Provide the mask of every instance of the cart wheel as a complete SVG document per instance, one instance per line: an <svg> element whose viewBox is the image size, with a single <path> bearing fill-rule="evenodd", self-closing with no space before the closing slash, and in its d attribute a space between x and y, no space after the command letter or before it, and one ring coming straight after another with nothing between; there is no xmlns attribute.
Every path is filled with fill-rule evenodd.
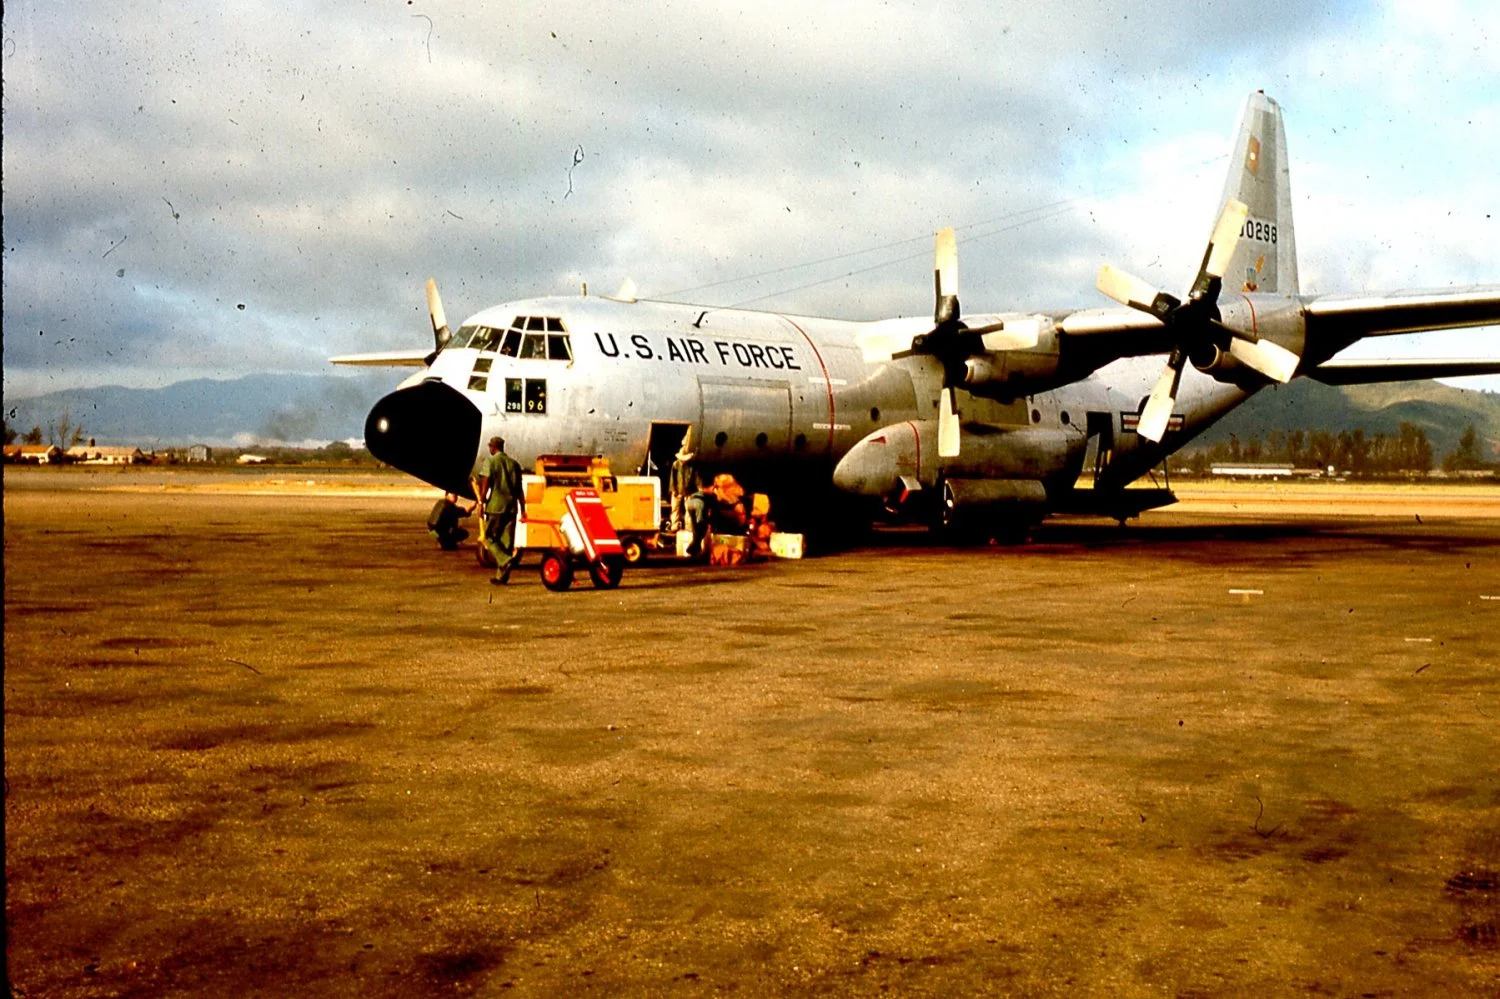
<svg viewBox="0 0 1500 999"><path fill-rule="evenodd" d="M567 556L554 552L548 552L543 556L540 566L541 579L546 588L555 592L566 591L571 585L573 577L573 568Z"/></svg>
<svg viewBox="0 0 1500 999"><path fill-rule="evenodd" d="M630 536L621 539L622 551L625 563L632 566L638 565L645 561L647 554L646 546L638 536Z"/></svg>
<svg viewBox="0 0 1500 999"><path fill-rule="evenodd" d="M589 565L589 573L595 588L608 589L617 587L621 580L625 566L625 560L620 556L606 556Z"/></svg>

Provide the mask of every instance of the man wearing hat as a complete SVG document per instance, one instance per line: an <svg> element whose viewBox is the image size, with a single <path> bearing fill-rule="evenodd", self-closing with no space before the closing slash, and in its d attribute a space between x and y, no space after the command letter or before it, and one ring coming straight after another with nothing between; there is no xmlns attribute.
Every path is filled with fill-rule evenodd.
<svg viewBox="0 0 1500 999"><path fill-rule="evenodd" d="M670 531L675 532L685 528L684 516L686 499L701 490L702 485L695 461L695 455L691 449L691 427L685 433L682 443L670 472L669 492L671 497L671 512Z"/></svg>
<svg viewBox="0 0 1500 999"><path fill-rule="evenodd" d="M485 512L482 544L495 560L496 566L492 584L501 585L507 582L516 559L514 548L515 527L523 502L522 473L519 464L504 452L504 440L495 435L488 442L490 456L482 467L482 475L474 480L475 492Z"/></svg>

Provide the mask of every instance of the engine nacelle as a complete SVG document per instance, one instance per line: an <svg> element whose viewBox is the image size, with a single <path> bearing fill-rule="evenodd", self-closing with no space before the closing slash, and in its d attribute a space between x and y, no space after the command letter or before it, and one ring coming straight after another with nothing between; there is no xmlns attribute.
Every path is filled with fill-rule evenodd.
<svg viewBox="0 0 1500 999"><path fill-rule="evenodd" d="M987 397L1017 397L1056 387L1060 363L1059 344L1052 320L1048 316L1009 317L1003 321L1002 328L983 335L981 340L984 350L968 357L964 363L963 385L971 391Z"/></svg>
<svg viewBox="0 0 1500 999"><path fill-rule="evenodd" d="M1210 375L1221 381L1233 381L1238 371L1244 367L1233 355L1213 344L1203 344L1196 347L1189 355L1189 360L1197 370Z"/></svg>
<svg viewBox="0 0 1500 999"><path fill-rule="evenodd" d="M993 396L997 389L1003 389L1007 395L1027 395L1039 391L1037 385L1050 385L1059 368L1059 356L1056 351L1048 352L1037 350L998 350L972 356L965 360L964 387Z"/></svg>

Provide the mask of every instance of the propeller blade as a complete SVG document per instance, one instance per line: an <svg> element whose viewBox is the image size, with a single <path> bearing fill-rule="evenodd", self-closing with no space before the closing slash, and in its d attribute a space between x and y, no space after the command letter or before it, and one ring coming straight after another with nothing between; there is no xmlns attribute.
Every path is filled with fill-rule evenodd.
<svg viewBox="0 0 1500 999"><path fill-rule="evenodd" d="M1200 277L1222 278L1233 254L1248 214L1248 207L1242 202L1232 199L1226 203L1213 232Z"/></svg>
<svg viewBox="0 0 1500 999"><path fill-rule="evenodd" d="M957 320L959 316L957 254L954 230L949 227L938 231L936 235L934 276L936 301L933 324L940 326Z"/></svg>
<svg viewBox="0 0 1500 999"><path fill-rule="evenodd" d="M1151 441L1159 443L1164 436L1170 420L1185 360L1181 353L1174 352L1154 387L1138 421L1137 434Z"/></svg>
<svg viewBox="0 0 1500 999"><path fill-rule="evenodd" d="M1170 300L1171 296L1166 295L1147 282L1105 263L1099 270L1096 282L1098 290L1119 303L1147 312L1161 318L1171 308L1162 306L1163 300Z"/></svg>
<svg viewBox="0 0 1500 999"><path fill-rule="evenodd" d="M1251 341L1237 337L1230 340L1229 353L1243 363L1276 382L1285 383L1290 381L1300 363L1300 357L1293 352L1271 341L1264 339Z"/></svg>
<svg viewBox="0 0 1500 999"><path fill-rule="evenodd" d="M952 389L946 388L941 391L941 402L939 414L938 441L938 455L943 458L951 458L959 456L961 438L960 421L954 405Z"/></svg>
<svg viewBox="0 0 1500 999"><path fill-rule="evenodd" d="M447 343L451 336L448 326L435 279L429 278L426 284L426 297L436 345L439 350Z"/></svg>

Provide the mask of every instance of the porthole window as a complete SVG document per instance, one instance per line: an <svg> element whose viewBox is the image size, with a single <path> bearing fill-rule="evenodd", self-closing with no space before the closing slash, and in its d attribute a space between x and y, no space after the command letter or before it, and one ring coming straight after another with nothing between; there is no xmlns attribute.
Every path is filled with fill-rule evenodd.
<svg viewBox="0 0 1500 999"><path fill-rule="evenodd" d="M763 432L756 434L755 440L755 444L758 449L765 449L768 443L768 436Z"/></svg>
<svg viewBox="0 0 1500 999"><path fill-rule="evenodd" d="M870 411L870 418L871 422L879 423L880 418L880 411L878 407L872 407Z"/></svg>
<svg viewBox="0 0 1500 999"><path fill-rule="evenodd" d="M714 441L717 448L723 448L727 442L727 433L721 431L716 434Z"/></svg>
<svg viewBox="0 0 1500 999"><path fill-rule="evenodd" d="M1066 411L1062 411L1060 415L1060 421L1065 426L1070 424L1070 414Z"/></svg>
<svg viewBox="0 0 1500 999"><path fill-rule="evenodd" d="M800 452L805 451L807 442L805 434L798 433L794 439L793 446L795 451Z"/></svg>
<svg viewBox="0 0 1500 999"><path fill-rule="evenodd" d="M1041 414L1039 409L1033 409L1031 413L1031 419L1033 423L1040 423L1041 419Z"/></svg>

